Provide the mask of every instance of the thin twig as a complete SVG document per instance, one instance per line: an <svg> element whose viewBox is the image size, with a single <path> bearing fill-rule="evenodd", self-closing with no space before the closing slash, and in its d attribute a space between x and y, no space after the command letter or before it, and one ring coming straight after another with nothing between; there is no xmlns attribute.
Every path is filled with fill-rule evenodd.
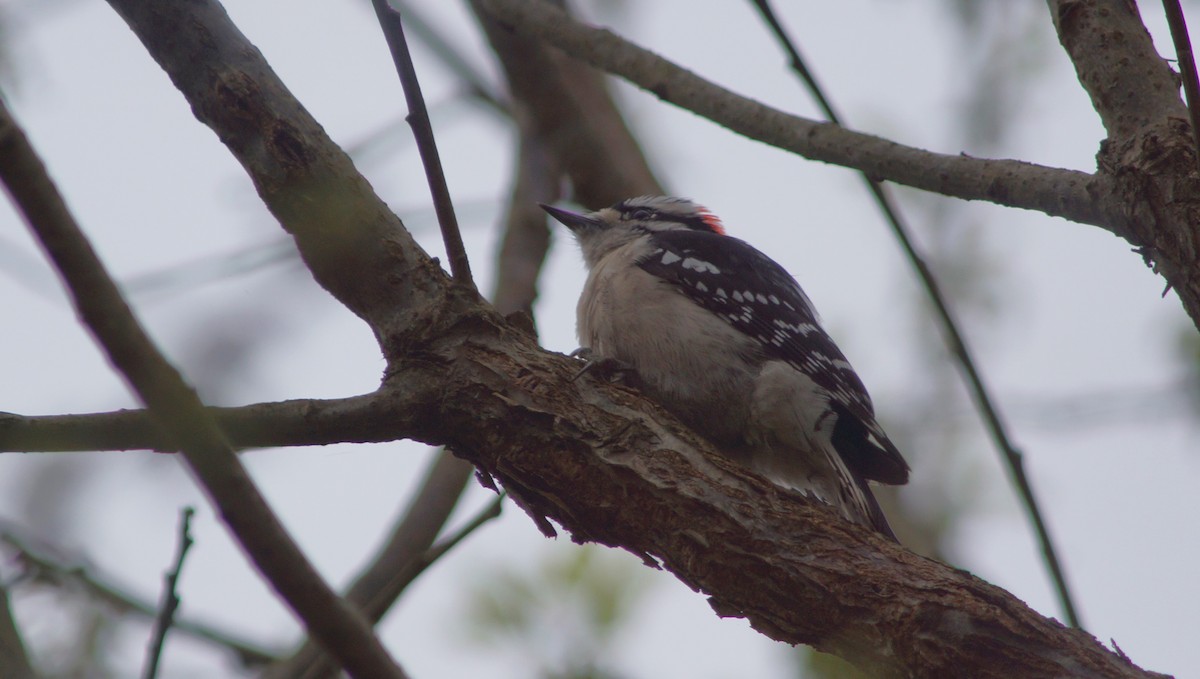
<svg viewBox="0 0 1200 679"><path fill-rule="evenodd" d="M908 229L893 200L881 183L862 172L862 177L884 215L911 264L916 271L940 319L945 338L951 352L955 356L975 402L994 442L1008 468L1036 531L1041 548L1065 614L1072 626L1082 628L1081 622L1055 548L1031 486L1025 472L1021 452L1012 442L1002 418L976 365L965 339L931 270L912 242ZM769 0L752 0L789 56L791 65L803 81L830 122L842 126L842 120L770 7Z"/></svg>
<svg viewBox="0 0 1200 679"><path fill-rule="evenodd" d="M466 84L469 93L500 115L507 118L512 116L510 105L502 95L496 93L483 73L468 62L457 47L445 36L411 3L403 0L391 0L391 5L394 11L403 15L404 21L418 40L423 43L457 76Z"/></svg>
<svg viewBox="0 0 1200 679"><path fill-rule="evenodd" d="M1196 160L1200 164L1200 82L1197 75L1197 70L1184 15L1179 0L1163 0L1163 5L1175 48L1188 107L1193 138L1196 148Z"/></svg>
<svg viewBox="0 0 1200 679"><path fill-rule="evenodd" d="M66 563L62 558L50 555L51 549L35 547L12 526L0 526L0 542L15 550L16 559L29 573L34 581L57 587L69 584L82 587L87 595L122 615L131 615L151 620L157 616L157 608L152 604L139 598L124 588L78 563ZM242 663L248 665L259 665L274 661L280 652L239 638L210 626L180 618L173 624L176 631L233 651Z"/></svg>
<svg viewBox="0 0 1200 679"><path fill-rule="evenodd" d="M355 677L405 677L364 619L332 591L283 527L197 396L159 350L141 326L65 204L39 157L0 99L0 177L32 231L66 283L78 313L108 357L179 450L233 534L261 572L308 627Z"/></svg>
<svg viewBox="0 0 1200 679"><path fill-rule="evenodd" d="M506 491L502 491L498 496L469 521L452 534L438 541L420 554L395 573L389 590L398 594L402 592L432 565L480 527L501 515L503 502L507 496ZM372 602L365 607L369 608L383 608L378 603ZM381 592L379 596L387 596L386 592Z"/></svg>
<svg viewBox="0 0 1200 679"><path fill-rule="evenodd" d="M456 546L473 532L491 520L501 516L503 502L507 496L507 492L503 491L487 506L482 510L470 521L453 534L439 541L423 554L417 562L410 580L418 575Z"/></svg>
<svg viewBox="0 0 1200 679"><path fill-rule="evenodd" d="M177 587L184 559L193 542L190 532L190 523L195 511L193 507L187 506L181 511L178 538L178 549L173 568L165 576L164 590L158 613L155 618L143 679L154 679L156 676L167 634L174 622L176 612L180 603Z"/></svg>
<svg viewBox="0 0 1200 679"><path fill-rule="evenodd" d="M425 170L450 265L452 275L456 281L474 290L475 286L438 152L429 117L404 35L400 14L384 0L372 0L378 18L402 84L409 110L408 121L413 131Z"/></svg>
<svg viewBox="0 0 1200 679"><path fill-rule="evenodd" d="M502 492L471 520L449 536L435 543L394 574L392 590L403 592L417 577L476 530L489 521L500 516L503 502L507 496L506 492Z"/></svg>

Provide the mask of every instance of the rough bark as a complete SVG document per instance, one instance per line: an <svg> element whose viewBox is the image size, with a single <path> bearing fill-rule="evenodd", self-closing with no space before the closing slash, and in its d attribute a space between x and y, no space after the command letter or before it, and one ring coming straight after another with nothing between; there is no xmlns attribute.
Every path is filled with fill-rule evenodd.
<svg viewBox="0 0 1200 679"><path fill-rule="evenodd" d="M1134 3L1123 0L1049 0L1050 10L1061 42L1108 133L1097 156L1099 173L1113 178L1115 208L1128 227L1124 235L1156 272L1161 274L1178 295L1194 323L1200 326L1200 174L1187 111L1180 97L1178 76L1157 52Z"/></svg>
<svg viewBox="0 0 1200 679"><path fill-rule="evenodd" d="M1038 615L1009 594L963 572L919 556L835 517L795 494L777 488L711 454L709 446L682 429L657 408L621 390L589 382L569 383L572 366L547 360L532 344L521 349L500 327L495 334L474 333L457 345L441 345L455 358L442 366L411 364L395 373L402 385L422 384L425 372L441 375L439 407L411 416L412 434L422 439L454 438L450 445L507 488L545 531L552 531L550 520L567 529L574 540L621 547L673 572L688 585L709 595L717 613L747 618L756 629L783 642L804 643L841 656L880 676L1085 677L1147 676L1129 662L1104 649L1089 635ZM410 392L413 403L426 403L426 396Z"/></svg>

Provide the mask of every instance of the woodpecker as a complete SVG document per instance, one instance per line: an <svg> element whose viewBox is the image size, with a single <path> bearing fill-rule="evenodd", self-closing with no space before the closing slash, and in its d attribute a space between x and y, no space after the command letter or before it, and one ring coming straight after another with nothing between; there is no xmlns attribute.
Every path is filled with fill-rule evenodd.
<svg viewBox="0 0 1200 679"><path fill-rule="evenodd" d="M631 368L642 391L719 447L724 454L780 484L818 498L846 518L896 539L867 483L905 484L910 468L876 420L872 402L858 375L823 328L807 295L783 267L746 242L726 235L719 218L686 198L641 195L585 215L542 204L543 209L571 230L580 246L589 273L577 307L577 333L588 358Z"/></svg>

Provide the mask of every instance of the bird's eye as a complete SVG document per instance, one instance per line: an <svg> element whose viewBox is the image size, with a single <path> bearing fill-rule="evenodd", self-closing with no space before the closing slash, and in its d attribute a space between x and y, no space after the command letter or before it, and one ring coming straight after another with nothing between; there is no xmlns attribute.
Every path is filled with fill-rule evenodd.
<svg viewBox="0 0 1200 679"><path fill-rule="evenodd" d="M654 216L654 212L647 208L638 208L631 212L630 215L633 219L640 220L648 220Z"/></svg>

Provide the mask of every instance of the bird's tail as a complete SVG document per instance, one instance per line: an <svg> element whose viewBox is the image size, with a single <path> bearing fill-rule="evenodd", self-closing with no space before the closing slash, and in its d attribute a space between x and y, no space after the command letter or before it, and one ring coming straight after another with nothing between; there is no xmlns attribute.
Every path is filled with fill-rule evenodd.
<svg viewBox="0 0 1200 679"><path fill-rule="evenodd" d="M876 498L871 490L867 481L857 475L854 475L855 481L861 491L866 502L867 518L871 527L883 535L898 543L899 541L889 524Z"/></svg>

